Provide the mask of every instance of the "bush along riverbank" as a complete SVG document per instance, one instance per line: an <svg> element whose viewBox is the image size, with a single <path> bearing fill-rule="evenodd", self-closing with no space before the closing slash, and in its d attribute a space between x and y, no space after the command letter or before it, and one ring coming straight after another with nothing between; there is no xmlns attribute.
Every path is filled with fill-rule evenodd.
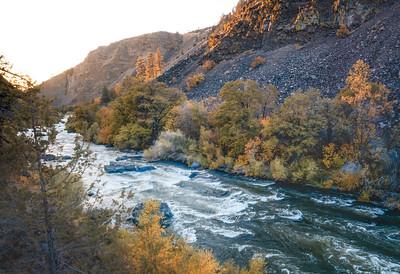
<svg viewBox="0 0 400 274"><path fill-rule="evenodd" d="M145 157L149 160L171 160L205 168L219 170L251 177L272 179L301 185L306 183L317 187L338 189L357 195L360 202L378 202L391 209L400 209L400 126L398 114L399 105L396 96L381 83L370 82L370 67L360 59L351 68L344 88L340 90L335 98L323 98L319 90L296 91L288 98L280 98L278 90L273 85L262 86L253 81L243 80L226 83L217 97L208 98L200 102L188 101L182 92L155 82L141 82L136 79L128 79L114 91L115 99L111 102L95 102L77 107L68 122L68 129L80 133L88 140L100 144L110 144L120 148L145 149Z"/></svg>

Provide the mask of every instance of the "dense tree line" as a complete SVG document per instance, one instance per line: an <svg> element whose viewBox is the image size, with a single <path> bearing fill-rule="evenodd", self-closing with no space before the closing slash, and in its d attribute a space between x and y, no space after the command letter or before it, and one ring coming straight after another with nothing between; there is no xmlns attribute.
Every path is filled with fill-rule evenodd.
<svg viewBox="0 0 400 274"><path fill-rule="evenodd" d="M97 115L93 111L91 123L103 123L98 129L92 141L115 145L120 148L148 149L144 153L151 160L164 159L183 161L190 165L196 162L205 168L216 169L251 176L327 188L336 188L358 194L360 202L383 201L387 207L400 208L399 157L399 121L397 116L398 103L393 93L382 84L370 82L370 67L360 60L351 68L344 87L335 98L324 98L318 90L297 91L280 103L279 91L272 85L263 86L253 81L247 80L226 83L217 98L210 98L201 102L187 101L182 93L157 83L141 83L134 80L127 80L123 94L105 109L98 110ZM148 121L157 121L157 111L147 111L152 107L165 111L154 132ZM134 100L137 96L147 97L137 90L142 90L152 98L144 101ZM78 107L75 116L71 119L72 123L82 107ZM153 100L157 100L157 104L146 105ZM103 138L103 131L110 132ZM160 91L148 92L154 88ZM90 107L85 107L90 113Z"/></svg>
<svg viewBox="0 0 400 274"><path fill-rule="evenodd" d="M13 73L9 65L0 57L0 226L0 273L219 273L263 273L264 261L257 259L251 261L248 269L238 267L231 263L221 264L215 260L211 252L195 249L160 226L159 201L146 201L138 226L129 229L121 227L124 222L124 216L131 211L122 204L116 202L114 210L105 210L95 207L100 195L90 202L86 199L88 190L84 188L79 176L89 163L90 154L85 144L77 137L75 152L71 161L50 165L44 162L49 147L54 143L56 134L54 125L60 118L59 113L51 107L50 103L39 96L38 87L27 78ZM109 109L96 105L87 105L76 109L73 125L79 130L88 126L93 134L95 128L92 123L98 116L106 118L97 126L104 130L100 135L105 138L112 138L104 128L110 125L117 133L118 144L140 146L148 145L147 139L155 138L166 122L166 116L182 97L181 93L159 84L147 86L143 85L118 98L115 109ZM131 112L129 121L123 117L127 114L125 107L140 106L136 114ZM121 200L131 199L134 193L121 193ZM143 131L146 138L141 139L130 132ZM111 115L108 111L115 112L116 116ZM116 124L107 124L111 120ZM128 130L127 136L121 136Z"/></svg>

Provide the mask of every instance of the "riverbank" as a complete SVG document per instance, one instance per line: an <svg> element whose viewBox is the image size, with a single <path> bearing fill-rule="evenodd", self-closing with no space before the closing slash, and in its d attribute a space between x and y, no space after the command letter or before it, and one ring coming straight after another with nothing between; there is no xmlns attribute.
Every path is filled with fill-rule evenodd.
<svg viewBox="0 0 400 274"><path fill-rule="evenodd" d="M356 272L355 267L365 272L400 272L400 253L396 250L400 240L399 216L393 216L390 211L376 206L360 204L350 195L312 188L247 178L204 169L194 170L181 163L165 162L153 162L154 169L147 172L130 172L119 174L105 174L103 167L125 156L136 156L111 147L92 144L90 148L94 159L82 177L86 189L92 188L97 196L87 198L89 203L92 199L102 200L98 207L106 209L114 209L114 200L128 208L132 208L143 201L155 199L167 203L174 215L170 229L193 246L211 250L219 261L233 259L237 264L244 265L256 254L260 254L268 260L267 273L280 273L285 270L294 273L315 273ZM56 143L61 147L54 150L55 154L72 154L67 150L72 147L76 134L65 132L64 125L60 124ZM143 166L150 165L147 161L135 157L127 161L134 165ZM130 193L135 193L131 199L122 199L121 195ZM191 178L192 172L198 172L197 176Z"/></svg>
<svg viewBox="0 0 400 274"><path fill-rule="evenodd" d="M297 183L289 181L281 181L271 178L263 178L251 176L247 176L243 174L241 174L224 169L219 169L197 168L193 168L193 164L186 164L188 163L183 161L169 160L159 160L155 161L149 161L149 163L161 163L180 164L183 166L193 170L194 171L203 169L222 174L229 176L234 176L238 178L251 179L249 180L266 181L273 182L277 184L282 187L287 187L295 189L299 191L306 192L319 191L322 193L329 195L347 195L350 199L358 200L357 193L346 192L334 187L327 188L322 186L317 186L314 184L310 184L306 182L302 183ZM360 201L356 201L360 205L367 205L382 207L388 210L392 215L400 214L400 208L388 207L384 202L372 201L366 202ZM194 166L199 166L196 162Z"/></svg>

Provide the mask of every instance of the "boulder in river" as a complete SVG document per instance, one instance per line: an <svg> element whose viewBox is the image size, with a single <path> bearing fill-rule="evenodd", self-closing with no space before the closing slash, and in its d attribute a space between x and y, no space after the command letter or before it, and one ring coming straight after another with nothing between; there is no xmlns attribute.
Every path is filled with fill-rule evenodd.
<svg viewBox="0 0 400 274"><path fill-rule="evenodd" d="M57 159L56 155L52 154L47 154L43 155L42 159L45 161L55 161Z"/></svg>
<svg viewBox="0 0 400 274"><path fill-rule="evenodd" d="M190 168L195 169L199 169L201 167L200 163L196 162L193 162L190 166Z"/></svg>
<svg viewBox="0 0 400 274"><path fill-rule="evenodd" d="M172 222L173 214L170 208L167 203L160 203L160 208L159 212L161 216L160 223L161 227L166 228L170 226ZM139 218L141 214L144 209L144 203L140 203L135 206L135 207L132 212L132 215L128 220L133 222L134 226L139 224Z"/></svg>
<svg viewBox="0 0 400 274"><path fill-rule="evenodd" d="M143 158L142 155L126 155L118 157L116 159L117 162L131 160L141 160Z"/></svg>
<svg viewBox="0 0 400 274"><path fill-rule="evenodd" d="M117 162L129 160L130 159L129 156L125 155L123 156L117 157L116 160Z"/></svg>
<svg viewBox="0 0 400 274"><path fill-rule="evenodd" d="M189 176L190 179L192 179L198 176L199 174L199 172L192 172Z"/></svg>
<svg viewBox="0 0 400 274"><path fill-rule="evenodd" d="M115 173L135 172L145 172L153 170L155 170L155 166L138 166L134 164L125 162L112 162L108 165L104 166L104 168L105 172L110 174Z"/></svg>
<svg viewBox="0 0 400 274"><path fill-rule="evenodd" d="M63 161L67 161L72 160L72 156L68 155L65 155L61 157L62 162Z"/></svg>

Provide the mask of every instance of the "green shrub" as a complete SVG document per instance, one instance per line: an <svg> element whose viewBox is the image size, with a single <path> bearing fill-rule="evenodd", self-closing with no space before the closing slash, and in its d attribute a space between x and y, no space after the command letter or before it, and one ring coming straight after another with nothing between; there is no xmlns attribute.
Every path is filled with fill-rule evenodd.
<svg viewBox="0 0 400 274"><path fill-rule="evenodd" d="M281 181L284 181L288 179L289 172L288 171L286 167L284 166L284 162L280 158L276 158L271 162L270 166L271 172L273 179Z"/></svg>
<svg viewBox="0 0 400 274"><path fill-rule="evenodd" d="M144 155L146 159L151 160L171 160L175 161L186 162L188 147L189 143L187 138L179 131L176 132L168 131L166 132L162 132L159 138L156 142L152 147L145 151Z"/></svg>
<svg viewBox="0 0 400 274"><path fill-rule="evenodd" d="M148 146L151 141L151 130L143 127L137 124L130 124L121 127L117 135L113 139L113 143L117 148L122 149L130 148L135 149L141 149L144 147Z"/></svg>
<svg viewBox="0 0 400 274"><path fill-rule="evenodd" d="M306 158L307 159L302 159L297 163L293 164L293 169L291 173L293 181L298 182L312 183L316 181L319 175L320 176L321 175L321 171L317 164L314 160Z"/></svg>

